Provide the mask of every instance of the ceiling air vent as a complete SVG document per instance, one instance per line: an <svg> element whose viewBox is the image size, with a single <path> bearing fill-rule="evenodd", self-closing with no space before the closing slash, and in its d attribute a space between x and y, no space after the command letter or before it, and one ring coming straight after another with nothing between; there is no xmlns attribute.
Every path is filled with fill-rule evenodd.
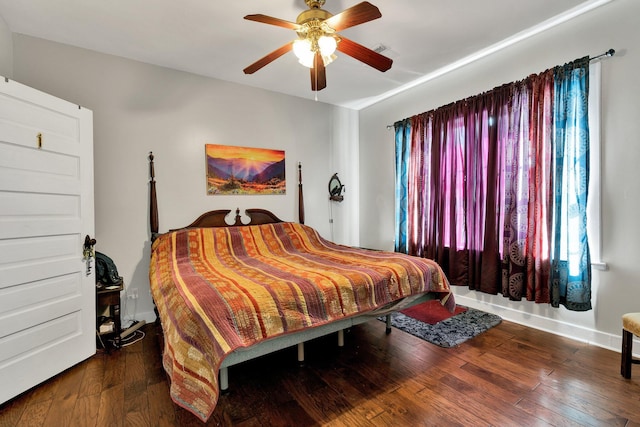
<svg viewBox="0 0 640 427"><path fill-rule="evenodd" d="M378 44L377 46L372 49L377 53L381 53L389 49L384 45L382 44Z"/></svg>

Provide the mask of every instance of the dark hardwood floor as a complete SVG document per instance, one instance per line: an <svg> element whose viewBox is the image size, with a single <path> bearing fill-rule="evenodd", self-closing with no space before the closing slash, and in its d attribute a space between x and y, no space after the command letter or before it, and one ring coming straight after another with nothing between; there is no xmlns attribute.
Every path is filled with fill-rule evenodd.
<svg viewBox="0 0 640 427"><path fill-rule="evenodd" d="M620 357L618 353L518 325L507 321L454 349L442 349L396 329L386 336L383 323L375 320L354 328L345 334L345 348L337 349L335 335L306 344L306 366L297 367L295 348L230 368L231 393L222 396L207 425L272 426L436 426L527 426L531 425L584 426L640 426L640 367L636 368L631 380L624 380L619 373ZM145 340L108 354L102 352L0 407L0 426L203 426L196 417L172 403L160 358L156 325L145 325Z"/></svg>

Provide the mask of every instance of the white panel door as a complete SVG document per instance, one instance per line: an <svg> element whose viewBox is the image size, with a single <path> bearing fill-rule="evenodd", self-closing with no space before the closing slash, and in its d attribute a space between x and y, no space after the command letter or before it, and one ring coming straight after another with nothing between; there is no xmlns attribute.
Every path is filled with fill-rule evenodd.
<svg viewBox="0 0 640 427"><path fill-rule="evenodd" d="M0 83L0 404L8 400L62 371L95 354L95 278L93 269L87 274L87 266L83 259L83 244L86 235L94 236L93 177L93 119L91 111L12 81L3 78Z"/></svg>

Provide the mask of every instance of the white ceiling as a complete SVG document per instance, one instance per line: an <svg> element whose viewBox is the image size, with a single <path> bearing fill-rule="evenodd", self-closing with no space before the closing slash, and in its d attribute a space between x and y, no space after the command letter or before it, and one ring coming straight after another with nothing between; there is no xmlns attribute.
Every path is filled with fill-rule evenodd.
<svg viewBox="0 0 640 427"><path fill-rule="evenodd" d="M293 53L288 53L252 75L244 75L243 68L296 37L295 32L275 26L244 20L245 15L259 13L295 22L297 15L307 8L303 0L179 0L0 0L0 15L11 31L179 70L310 99L316 97L310 88L309 70L297 63ZM319 101L358 109L424 79L434 72L491 51L504 41L512 42L596 7L608 0L370 0L381 10L382 18L345 30L341 34L373 50L381 44L389 49L382 53L395 61L389 71L382 73L343 54L327 68L327 88L316 93ZM360 0L327 0L324 9L334 14L357 4Z"/></svg>

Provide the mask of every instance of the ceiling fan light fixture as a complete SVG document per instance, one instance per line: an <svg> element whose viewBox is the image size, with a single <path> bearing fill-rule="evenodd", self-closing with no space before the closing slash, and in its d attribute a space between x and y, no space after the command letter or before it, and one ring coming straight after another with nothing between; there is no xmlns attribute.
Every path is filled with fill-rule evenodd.
<svg viewBox="0 0 640 427"><path fill-rule="evenodd" d="M298 59L299 63L309 68L313 68L313 63L314 53L312 48L312 44L310 40L306 38L302 39L296 39L293 43L293 49L294 53Z"/></svg>
<svg viewBox="0 0 640 427"><path fill-rule="evenodd" d="M329 57L333 55L337 47L337 42L334 36L326 35L322 35L318 40L318 45L321 53L323 57L327 56Z"/></svg>
<svg viewBox="0 0 640 427"><path fill-rule="evenodd" d="M293 43L293 51L297 58L299 63L308 68L313 68L314 64L315 52L319 50L325 66L329 65L331 63L337 58L334 53L337 47L337 42L334 36L325 34L321 36L315 41L312 36L296 39Z"/></svg>
<svg viewBox="0 0 640 427"><path fill-rule="evenodd" d="M323 62L325 66L325 67L334 61L338 57L334 54L330 55L322 55Z"/></svg>
<svg viewBox="0 0 640 427"><path fill-rule="evenodd" d="M310 57L300 58L298 61L300 64L308 68L313 68L314 64L313 65L314 57L312 56L308 56Z"/></svg>

